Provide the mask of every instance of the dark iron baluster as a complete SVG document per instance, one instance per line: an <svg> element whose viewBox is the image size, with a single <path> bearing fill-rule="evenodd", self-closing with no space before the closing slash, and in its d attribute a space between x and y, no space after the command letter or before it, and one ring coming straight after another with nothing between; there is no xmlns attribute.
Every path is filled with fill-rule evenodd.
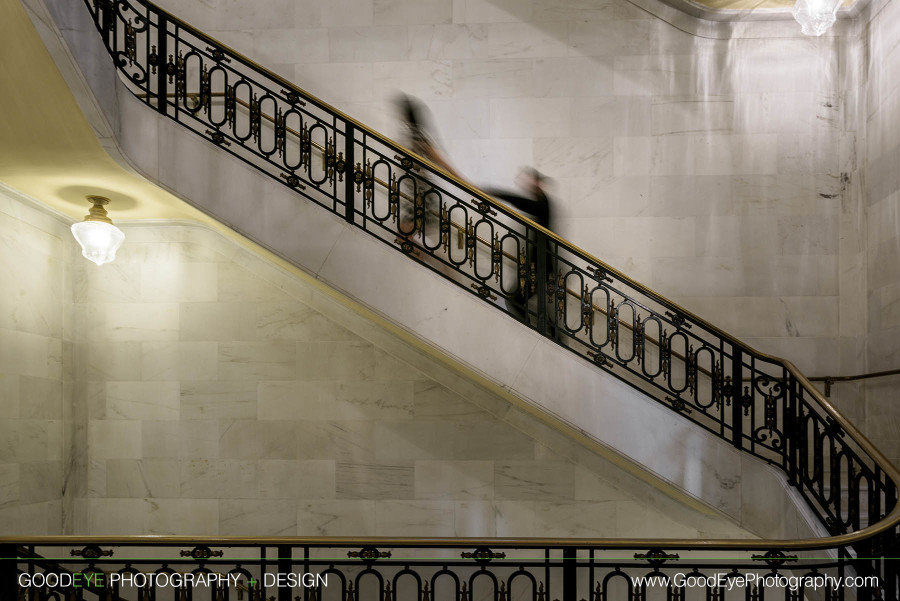
<svg viewBox="0 0 900 601"><path fill-rule="evenodd" d="M355 219L355 187L354 176L355 154L355 129L353 124L348 121L345 124L345 148L344 152L345 168L346 173L344 177L345 187L345 219L348 223L353 224Z"/></svg>
<svg viewBox="0 0 900 601"><path fill-rule="evenodd" d="M742 434L743 428L742 402L743 356L742 348L732 345L732 384L733 388L732 397L732 442L734 447L741 450L743 446Z"/></svg>

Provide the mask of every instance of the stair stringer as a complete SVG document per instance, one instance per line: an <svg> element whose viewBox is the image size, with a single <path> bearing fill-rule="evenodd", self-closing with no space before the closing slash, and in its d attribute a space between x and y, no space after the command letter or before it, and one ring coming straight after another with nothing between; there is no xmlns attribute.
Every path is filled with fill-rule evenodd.
<svg viewBox="0 0 900 601"><path fill-rule="evenodd" d="M418 341L418 348L508 399L518 411L538 417L550 428L600 452L645 481L676 498L693 500L728 516L743 527L767 538L794 538L823 535L815 519L781 473L682 418L630 386L591 365L397 252L365 233L307 201L144 105L115 77L109 77L114 68L84 7L70 0L22 0L84 111L88 114L104 146L119 162L368 308Z"/></svg>

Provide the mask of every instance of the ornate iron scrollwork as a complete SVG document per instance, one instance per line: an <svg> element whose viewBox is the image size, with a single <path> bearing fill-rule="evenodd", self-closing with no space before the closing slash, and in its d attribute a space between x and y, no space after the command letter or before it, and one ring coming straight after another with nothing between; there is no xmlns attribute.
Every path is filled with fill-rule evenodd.
<svg viewBox="0 0 900 601"><path fill-rule="evenodd" d="M198 546L189 551L185 550L180 551L180 555L183 557L190 557L198 561L207 560L214 557L224 557L224 552L220 550L218 551L214 551L207 546Z"/></svg>
<svg viewBox="0 0 900 601"><path fill-rule="evenodd" d="M799 558L795 555L787 555L780 550L771 550L762 555L754 554L751 557L753 561L761 561L774 568L779 567L789 562L797 562Z"/></svg>
<svg viewBox="0 0 900 601"><path fill-rule="evenodd" d="M227 57L223 49L216 47L207 46L206 49L215 62L219 63L225 62L230 64L231 58Z"/></svg>
<svg viewBox="0 0 900 601"><path fill-rule="evenodd" d="M668 396L664 399L669 402L674 410L680 413L691 414L692 412L685 401L685 400L679 397L668 397Z"/></svg>
<svg viewBox="0 0 900 601"><path fill-rule="evenodd" d="M114 553L112 550L103 550L100 546L91 544L79 550L71 550L69 554L73 557L80 557L89 560L98 559L102 557L112 557Z"/></svg>
<svg viewBox="0 0 900 601"><path fill-rule="evenodd" d="M302 190L307 189L304 185L300 183L300 179L294 174L283 173L279 176L286 181L288 186Z"/></svg>
<svg viewBox="0 0 900 601"><path fill-rule="evenodd" d="M679 554L672 554L666 553L662 548L652 548L646 553L638 553L634 554L634 558L640 560L645 560L653 566L658 566L663 564L667 561L677 560L680 559Z"/></svg>
<svg viewBox="0 0 900 601"><path fill-rule="evenodd" d="M483 298L482 299L495 301L497 298L492 292L490 288L485 285L479 285L472 282L471 288L475 290L479 297Z"/></svg>
<svg viewBox="0 0 900 601"><path fill-rule="evenodd" d="M505 559L507 555L503 552L493 552L490 548L484 547L478 547L472 552L461 552L461 558L466 559L474 559L477 563L486 564L495 559Z"/></svg>
<svg viewBox="0 0 900 601"><path fill-rule="evenodd" d="M366 562L373 562L379 559L391 558L392 554L390 551L385 552L379 551L375 546L364 546L358 551L349 551L347 554L348 558L359 558Z"/></svg>

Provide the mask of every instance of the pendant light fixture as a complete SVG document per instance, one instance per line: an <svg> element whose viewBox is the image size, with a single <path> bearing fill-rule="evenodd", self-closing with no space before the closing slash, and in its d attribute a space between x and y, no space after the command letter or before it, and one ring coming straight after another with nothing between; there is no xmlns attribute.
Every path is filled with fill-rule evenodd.
<svg viewBox="0 0 900 601"><path fill-rule="evenodd" d="M99 265L113 261L117 250L121 245L125 237L122 231L113 224L104 206L110 203L109 198L98 196L88 196L87 200L93 204L83 221L76 223L71 226L72 233L82 248L82 253L84 257Z"/></svg>
<svg viewBox="0 0 900 601"><path fill-rule="evenodd" d="M801 30L803 34L811 36L821 36L835 23L837 10L842 0L796 0L792 13L797 22L801 25Z"/></svg>

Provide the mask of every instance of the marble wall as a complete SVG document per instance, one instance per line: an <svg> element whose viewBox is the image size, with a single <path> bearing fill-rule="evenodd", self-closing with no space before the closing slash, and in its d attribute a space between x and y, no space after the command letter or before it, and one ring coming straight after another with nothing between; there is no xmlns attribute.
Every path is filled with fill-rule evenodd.
<svg viewBox="0 0 900 601"><path fill-rule="evenodd" d="M868 368L872 371L900 368L900 168L900 77L900 3L892 1L873 5L880 9L864 33L865 62L866 185L865 204L867 238L865 248L867 264L868 322L866 351ZM866 431L875 444L896 463L900 465L900 413L897 409L900 375L871 382L867 387Z"/></svg>
<svg viewBox="0 0 900 601"><path fill-rule="evenodd" d="M0 184L0 336L0 530L6 534L52 534L61 532L63 494L66 484L64 476L69 458L68 406L64 401L71 387L67 360L72 345L65 334L68 270L73 250L66 224L24 202L13 192Z"/></svg>
<svg viewBox="0 0 900 601"><path fill-rule="evenodd" d="M741 38L715 39L690 35L624 0L427 0L360 0L333 2L269 0L161 0L159 4L381 131L399 133L389 101L398 89L420 96L431 106L449 158L475 183L512 186L518 167L532 164L555 179L555 229L566 238L766 352L787 356L812 376L853 371L855 354L840 351L862 335L841 332L841 312L860 308L853 282L841 275L841 255L854 254L842 232L853 227L842 210L854 189L841 176L852 171L856 123L856 89L842 37L805 38L789 26L775 38L748 22Z"/></svg>
<svg viewBox="0 0 900 601"><path fill-rule="evenodd" d="M309 286L201 226L123 226L127 239L115 263L98 268L83 260L74 266L75 355L84 395L87 458L83 487L74 502L71 532L97 534L527 536L747 536L746 532L724 519L688 510L661 512L652 495L639 499L608 474L599 474L560 455L314 309Z"/></svg>

